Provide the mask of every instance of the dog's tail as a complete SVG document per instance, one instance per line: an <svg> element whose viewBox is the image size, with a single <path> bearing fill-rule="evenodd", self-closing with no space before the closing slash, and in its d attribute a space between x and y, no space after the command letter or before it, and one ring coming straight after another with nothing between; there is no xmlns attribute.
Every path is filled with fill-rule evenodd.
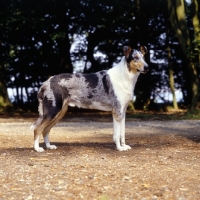
<svg viewBox="0 0 200 200"><path fill-rule="evenodd" d="M34 130L36 126L35 127L35 123L30 126L30 130Z"/></svg>
<svg viewBox="0 0 200 200"><path fill-rule="evenodd" d="M43 111L42 106L43 108L42 104L42 100L38 98L39 102L38 110L39 112L39 117L37 121L33 124L31 125L30 130L34 130L37 126L41 124L43 117Z"/></svg>
<svg viewBox="0 0 200 200"><path fill-rule="evenodd" d="M38 109L39 115L39 116L38 120L33 124L31 125L30 130L34 130L37 126L41 124L43 117L43 102L42 98L43 100L42 96L43 96L41 89L40 89L38 93L38 97L37 95L39 103Z"/></svg>
<svg viewBox="0 0 200 200"><path fill-rule="evenodd" d="M37 121L33 124L30 126L30 130L34 130L37 126L41 124L42 120L42 118L40 116Z"/></svg>

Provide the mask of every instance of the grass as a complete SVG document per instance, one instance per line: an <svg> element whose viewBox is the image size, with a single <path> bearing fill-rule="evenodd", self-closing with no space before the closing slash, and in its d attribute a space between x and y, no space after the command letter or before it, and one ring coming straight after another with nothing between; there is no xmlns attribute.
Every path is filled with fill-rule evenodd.
<svg viewBox="0 0 200 200"><path fill-rule="evenodd" d="M99 200L108 200L110 199L106 196L101 196L100 195Z"/></svg>
<svg viewBox="0 0 200 200"><path fill-rule="evenodd" d="M162 111L139 111L138 110L131 112L132 111L127 111L127 113L126 118L130 120L130 119L137 120L200 120L200 110L186 111L188 110L170 111L166 112ZM105 122L108 118L112 119L111 114L111 112L107 112L91 110L86 110L81 109L77 110L74 110L67 113L66 117L78 117L82 118L87 117L92 119L94 116L94 120L99 119L97 118L104 119L105 117ZM1 111L0 109L0 118L22 118L26 119L31 118L37 118L38 116L38 112L27 111L16 109L17 110Z"/></svg>
<svg viewBox="0 0 200 200"><path fill-rule="evenodd" d="M172 112L160 112L144 111L146 112L141 111L137 111L133 113L127 113L127 118L131 119L146 120L200 120L200 110L189 111L185 111L181 110L180 111Z"/></svg>
<svg viewBox="0 0 200 200"><path fill-rule="evenodd" d="M187 119L200 120L200 110L192 110L194 111L190 111L186 112L186 114L181 118L183 119Z"/></svg>

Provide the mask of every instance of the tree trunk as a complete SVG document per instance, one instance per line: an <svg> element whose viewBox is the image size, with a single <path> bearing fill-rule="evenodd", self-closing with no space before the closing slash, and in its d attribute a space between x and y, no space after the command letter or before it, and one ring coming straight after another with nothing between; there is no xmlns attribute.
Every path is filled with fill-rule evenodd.
<svg viewBox="0 0 200 200"><path fill-rule="evenodd" d="M200 85L199 87L200 81L200 77L198 80L199 74L198 76L198 71L196 67L200 66L200 31L200 25L198 16L199 8L198 1L196 0L192 0L192 6L193 10L192 10L193 15L192 20L194 31L194 45L193 49L194 57L194 63L192 63L191 69L193 70L195 75L194 80L195 78L196 83L193 88L193 89L196 94L196 98L192 100L195 101L191 104L193 105L192 109L200 109Z"/></svg>
<svg viewBox="0 0 200 200"><path fill-rule="evenodd" d="M67 17L66 16L65 6L63 5L59 14L59 16L62 20L60 22L59 31L60 31L66 34L63 40L61 41L59 41L61 45L60 46L60 54L61 58L60 63L60 69L57 69L57 73L64 73L62 72L68 73L72 73L73 71L73 66L72 64L70 51L71 45L69 37L69 22Z"/></svg>
<svg viewBox="0 0 200 200"><path fill-rule="evenodd" d="M135 1L136 11L135 15L136 17L136 22L138 29L139 33L135 35L138 35L138 42L140 45L140 49L142 45L146 46L148 48L149 36L148 30L149 22L149 18L145 17L145 5L141 0L137 0ZM150 103L151 99L150 100L151 92L150 82L151 76L149 72L148 73L143 76L144 75L140 75L138 82L138 83L136 86L136 91L138 86L139 86L139 90L143 92L141 93L139 94L141 95L137 95L136 100L134 103L135 107L138 108L143 108L143 110L146 110L148 107ZM144 57L150 68L151 70L150 56L149 49L148 49L148 53L146 53Z"/></svg>
<svg viewBox="0 0 200 200"><path fill-rule="evenodd" d="M193 23L195 38L196 39L200 41L200 25L198 16L199 6L197 0L192 0L193 14L192 23Z"/></svg>
<svg viewBox="0 0 200 200"><path fill-rule="evenodd" d="M169 83L173 99L173 106L175 110L178 110L178 106L175 93L174 80L173 71L173 67L171 61L170 62L171 56L171 52L168 48L168 61L169 59L168 64L169 79Z"/></svg>
<svg viewBox="0 0 200 200"><path fill-rule="evenodd" d="M169 43L169 29L167 32L167 37L166 41L167 45L168 49L167 47L168 53L168 67L169 79L169 83L173 99L173 106L175 110L178 110L178 106L175 93L174 79L173 70L173 65L172 60L171 49Z"/></svg>
<svg viewBox="0 0 200 200"><path fill-rule="evenodd" d="M187 83L185 83L189 85L189 90L191 91L187 91L188 95L190 95L189 99L191 99L190 104L190 109L194 109L196 107L197 103L199 86L198 75L193 62L192 60L188 58L187 50L190 48L191 44L188 28L187 26L185 13L184 0L168 0L168 8L170 21L173 29L175 33L178 38L183 54L187 63L188 71L189 71Z"/></svg>
<svg viewBox="0 0 200 200"><path fill-rule="evenodd" d="M4 71L2 66L0 63L0 105L1 107L5 107L12 106L12 105L9 98L8 99L8 94L7 90L6 83L4 76Z"/></svg>

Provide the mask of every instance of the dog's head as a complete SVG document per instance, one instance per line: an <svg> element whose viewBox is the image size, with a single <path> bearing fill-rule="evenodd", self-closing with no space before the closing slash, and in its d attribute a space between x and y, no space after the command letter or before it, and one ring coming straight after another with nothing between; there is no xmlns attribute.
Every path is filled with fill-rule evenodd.
<svg viewBox="0 0 200 200"><path fill-rule="evenodd" d="M124 46L123 49L123 50L128 67L129 71L133 73L138 73L136 72L145 73L147 72L149 68L147 63L145 62L144 57L144 56L147 52L147 51L146 47L142 46L141 46L139 51L137 50L132 49L128 46Z"/></svg>

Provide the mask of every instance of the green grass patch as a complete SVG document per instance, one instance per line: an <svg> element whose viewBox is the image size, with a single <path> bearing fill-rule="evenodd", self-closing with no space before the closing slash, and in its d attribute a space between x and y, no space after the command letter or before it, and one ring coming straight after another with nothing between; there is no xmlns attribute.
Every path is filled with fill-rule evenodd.
<svg viewBox="0 0 200 200"><path fill-rule="evenodd" d="M200 120L200 110L193 110L186 112L182 117L182 119L195 120Z"/></svg>
<svg viewBox="0 0 200 200"><path fill-rule="evenodd" d="M198 110L194 110L196 111L186 111L168 112L141 112L136 111L132 113L127 113L127 117L128 119L145 120L200 120L200 111Z"/></svg>

